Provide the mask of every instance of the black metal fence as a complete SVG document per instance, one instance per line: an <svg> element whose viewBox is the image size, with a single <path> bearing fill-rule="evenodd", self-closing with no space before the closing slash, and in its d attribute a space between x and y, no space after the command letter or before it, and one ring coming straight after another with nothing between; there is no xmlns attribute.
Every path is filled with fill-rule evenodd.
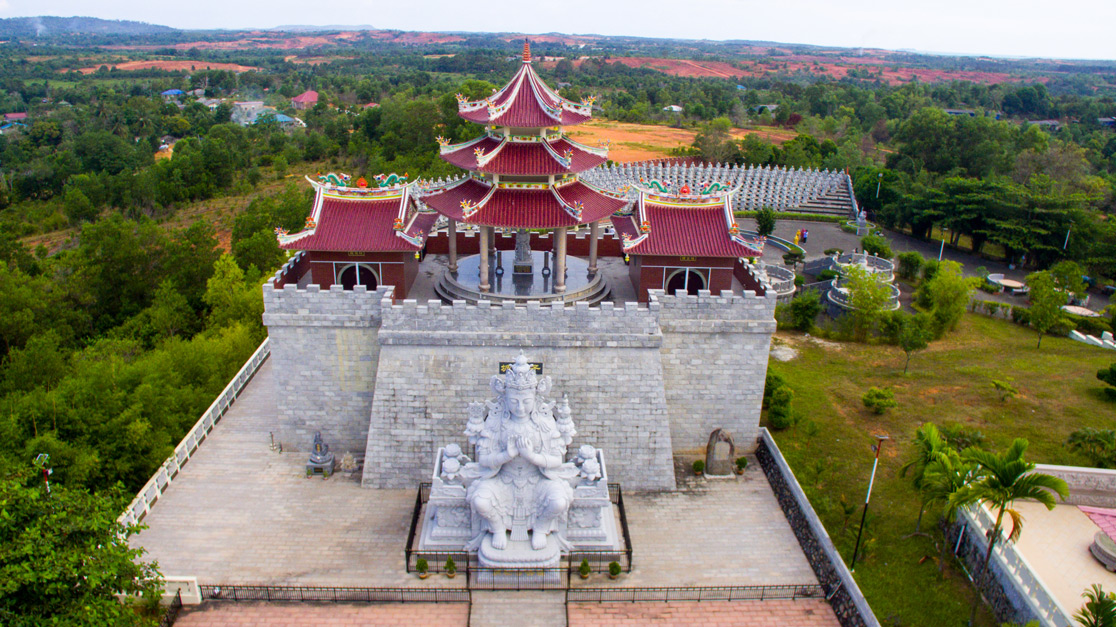
<svg viewBox="0 0 1116 627"><path fill-rule="evenodd" d="M428 573L447 573L448 560L452 559L455 570L460 573L479 573L485 570L477 562L475 556L465 551L432 551L415 549L417 535L421 530L420 526L424 508L429 499L431 483L425 482L420 484L414 504L405 552L406 572L418 572L418 559L425 559ZM609 484L609 498L618 511L623 548L619 550L581 550L572 552L563 558L561 565L553 569L562 572L579 570L582 561L588 562L591 573L607 573L612 562L619 563L622 572L630 572L632 568L632 544L621 486L614 484ZM534 581L533 577L528 576L522 581Z"/></svg>
<svg viewBox="0 0 1116 627"><path fill-rule="evenodd" d="M404 588L382 588L303 586L233 585L201 585L200 589L202 601L330 602L407 603L469 603L471 598L468 588L440 588L426 587Z"/></svg>
<svg viewBox="0 0 1116 627"><path fill-rule="evenodd" d="M819 584L805 585L712 586L708 587L659 587L637 588L618 587L614 588L570 588L567 592L566 599L567 603L579 602L704 601L783 600L793 600L805 598L824 598L824 590Z"/></svg>

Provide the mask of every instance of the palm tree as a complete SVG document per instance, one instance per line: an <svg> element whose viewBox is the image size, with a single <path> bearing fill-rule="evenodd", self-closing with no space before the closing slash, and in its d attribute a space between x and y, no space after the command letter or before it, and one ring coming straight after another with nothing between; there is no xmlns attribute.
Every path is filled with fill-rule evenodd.
<svg viewBox="0 0 1116 627"><path fill-rule="evenodd" d="M920 533L921 520L928 504L924 492L925 474L928 466L941 454L948 449L948 445L935 424L926 423L915 432L914 450L910 458L900 469L899 473L901 477L905 477L909 470L912 474L912 484L920 494L922 502L916 525L915 534Z"/></svg>
<svg viewBox="0 0 1116 627"><path fill-rule="evenodd" d="M944 507L943 514L950 525L956 519L957 507L950 504L950 497L963 487L979 478L979 466L975 463L967 461L953 449L947 449L925 468L922 486L922 494L925 506L933 506L940 505ZM943 537L939 559L939 571L943 574L949 542ZM963 454L967 454L971 451L967 449Z"/></svg>
<svg viewBox="0 0 1116 627"><path fill-rule="evenodd" d="M1112 593L1106 594L1099 584L1093 584L1089 590L1085 591L1082 595L1086 599L1086 603L1074 615L1074 619L1083 627L1116 627L1116 594Z"/></svg>
<svg viewBox="0 0 1116 627"><path fill-rule="evenodd" d="M973 580L977 590L969 623L973 623L980 600L980 584L987 570L994 546L1000 535L1005 513L1011 517L1012 526L1007 540L1016 541L1021 533L1023 520L1019 512L1010 508L1014 501L1021 499L1032 499L1044 504L1050 511L1057 505L1052 492L1057 494L1064 500L1068 495L1068 485L1061 479L1047 474L1031 472L1036 464L1023 460L1023 455L1028 445L1027 439L1016 439L1004 453L999 455L987 451L967 449L965 459L978 465L981 477L960 488L949 497L949 507L956 508L977 504L987 505L996 512L996 518L983 562Z"/></svg>

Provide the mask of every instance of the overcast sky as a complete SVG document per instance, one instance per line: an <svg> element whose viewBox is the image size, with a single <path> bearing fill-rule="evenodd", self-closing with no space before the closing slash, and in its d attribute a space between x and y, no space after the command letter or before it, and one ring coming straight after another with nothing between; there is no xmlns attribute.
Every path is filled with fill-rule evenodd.
<svg viewBox="0 0 1116 627"><path fill-rule="evenodd" d="M1072 0L1059 2L967 0L894 0L890 3L873 0L633 0L556 1L514 0L317 0L313 2L277 0L0 0L0 17L90 15L101 18L138 20L185 29L234 29L272 27L285 24L366 24L381 28L435 31L505 31L531 33L551 32L709 39L741 39L852 47L869 47L969 54L1116 60L1116 0Z"/></svg>

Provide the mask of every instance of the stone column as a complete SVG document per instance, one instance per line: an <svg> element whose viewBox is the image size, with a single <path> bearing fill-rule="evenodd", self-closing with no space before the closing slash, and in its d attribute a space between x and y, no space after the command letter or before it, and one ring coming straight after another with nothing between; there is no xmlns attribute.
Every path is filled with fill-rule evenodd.
<svg viewBox="0 0 1116 627"><path fill-rule="evenodd" d="M481 227L480 232L480 242L479 281L478 286L481 292L487 292L490 290L489 275L489 227Z"/></svg>
<svg viewBox="0 0 1116 627"><path fill-rule="evenodd" d="M555 232L556 239L555 270L554 284L556 293L563 293L566 291L565 270L566 272L567 227L560 227Z"/></svg>
<svg viewBox="0 0 1116 627"><path fill-rule="evenodd" d="M488 242L490 257L494 257L497 249L496 235L494 226L490 227L486 227L488 231Z"/></svg>
<svg viewBox="0 0 1116 627"><path fill-rule="evenodd" d="M598 269L598 245L600 221L595 221L590 224L589 268L588 266L588 274L595 275Z"/></svg>
<svg viewBox="0 0 1116 627"><path fill-rule="evenodd" d="M449 261L448 270L451 272L456 272L458 267L457 262L457 237L456 220L450 219L448 223L448 238Z"/></svg>

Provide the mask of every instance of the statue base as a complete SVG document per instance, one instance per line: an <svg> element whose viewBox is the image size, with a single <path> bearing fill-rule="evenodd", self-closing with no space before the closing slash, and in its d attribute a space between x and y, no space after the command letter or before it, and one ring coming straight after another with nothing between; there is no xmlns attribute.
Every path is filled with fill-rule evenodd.
<svg viewBox="0 0 1116 627"><path fill-rule="evenodd" d="M509 541L504 549L495 549L492 545L492 537L489 533L483 540L478 551L478 561L481 568L476 574L478 584L486 585L528 585L561 584L562 574L560 570L561 553L558 540L549 536L547 546L541 550L534 550L529 541Z"/></svg>

